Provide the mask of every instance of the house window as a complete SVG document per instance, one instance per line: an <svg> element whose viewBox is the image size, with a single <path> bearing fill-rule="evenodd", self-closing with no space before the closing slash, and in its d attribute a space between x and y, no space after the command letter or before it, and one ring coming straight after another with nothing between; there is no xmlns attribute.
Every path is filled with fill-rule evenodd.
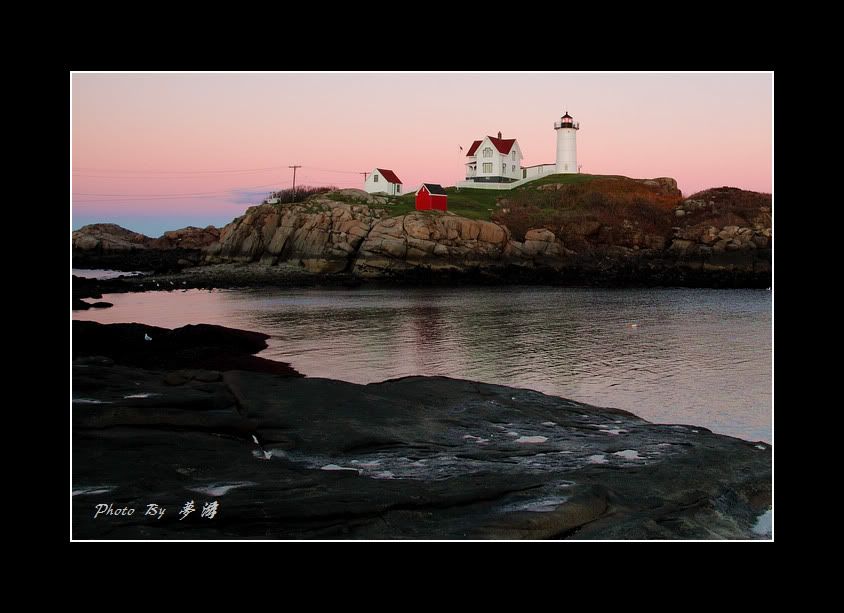
<svg viewBox="0 0 844 613"><path fill-rule="evenodd" d="M516 168L515 165L513 165L512 164L511 169L514 174L516 172Z"/></svg>
<svg viewBox="0 0 844 613"><path fill-rule="evenodd" d="M491 162L487 163L483 163L483 173L487 174L491 174L492 172L492 166L493 166Z"/></svg>
<svg viewBox="0 0 844 613"><path fill-rule="evenodd" d="M512 160L516 161L516 154L515 150L513 150L511 156L512 156Z"/></svg>
<svg viewBox="0 0 844 613"><path fill-rule="evenodd" d="M503 163L502 166L502 175L506 174L506 163Z"/></svg>
<svg viewBox="0 0 844 613"><path fill-rule="evenodd" d="M400 185L396 185L396 193L401 193L401 187Z"/></svg>
<svg viewBox="0 0 844 613"><path fill-rule="evenodd" d="M483 150L483 157L488 158L492 157L493 153L491 148L488 147Z"/></svg>
<svg viewBox="0 0 844 613"><path fill-rule="evenodd" d="M373 176L373 182L378 182L379 175L375 174Z"/></svg>

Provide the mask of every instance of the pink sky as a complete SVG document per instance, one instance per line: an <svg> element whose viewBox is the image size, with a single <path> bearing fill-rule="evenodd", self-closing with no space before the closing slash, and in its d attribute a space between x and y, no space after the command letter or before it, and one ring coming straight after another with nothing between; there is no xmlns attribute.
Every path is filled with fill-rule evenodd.
<svg viewBox="0 0 844 613"><path fill-rule="evenodd" d="M293 176L287 165L298 164L297 185L363 186L362 172L377 167L393 169L409 188L425 180L449 186L462 179L465 152L473 140L502 131L504 138L518 138L526 165L555 162L555 122L567 109L579 123L578 160L584 173L624 175L637 178L674 177L685 195L710 187L726 185L759 191L772 192L772 74L497 74L493 73L405 74L77 74L72 75L73 229L93 222L113 222L153 236L184 225L224 225L271 190L290 186Z"/></svg>

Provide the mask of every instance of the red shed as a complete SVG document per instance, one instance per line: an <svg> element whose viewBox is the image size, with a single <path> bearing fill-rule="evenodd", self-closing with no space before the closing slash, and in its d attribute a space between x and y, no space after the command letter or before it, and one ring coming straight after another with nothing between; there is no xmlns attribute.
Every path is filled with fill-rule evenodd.
<svg viewBox="0 0 844 613"><path fill-rule="evenodd" d="M441 185L437 184L423 183L416 193L416 210L429 210L434 209L443 211L447 210L447 194Z"/></svg>

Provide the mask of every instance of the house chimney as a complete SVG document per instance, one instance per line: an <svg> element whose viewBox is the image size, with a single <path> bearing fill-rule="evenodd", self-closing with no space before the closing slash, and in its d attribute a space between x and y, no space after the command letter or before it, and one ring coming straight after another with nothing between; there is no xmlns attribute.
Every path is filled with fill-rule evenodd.
<svg viewBox="0 0 844 613"><path fill-rule="evenodd" d="M502 138L502 134L499 130L498 135L498 139L501 139Z"/></svg>

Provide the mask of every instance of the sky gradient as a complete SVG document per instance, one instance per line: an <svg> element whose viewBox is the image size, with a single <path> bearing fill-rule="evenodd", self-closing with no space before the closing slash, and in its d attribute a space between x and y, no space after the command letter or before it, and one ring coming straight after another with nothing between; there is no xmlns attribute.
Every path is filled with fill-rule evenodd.
<svg viewBox="0 0 844 613"><path fill-rule="evenodd" d="M99 222L115 223L151 236L184 226L225 225L274 189L290 187L293 173L286 167L298 163L297 185L364 186L362 172L378 167L393 169L409 189L424 181L450 186L462 179L466 151L473 140L502 131L504 138L517 138L527 165L555 162L556 140L553 124L566 110L582 125L577 137L578 161L584 173L625 175L636 178L674 177L685 195L710 187L727 185L757 191L772 192L772 74L499 74L495 73L285 74L72 74L72 79L72 228Z"/></svg>

